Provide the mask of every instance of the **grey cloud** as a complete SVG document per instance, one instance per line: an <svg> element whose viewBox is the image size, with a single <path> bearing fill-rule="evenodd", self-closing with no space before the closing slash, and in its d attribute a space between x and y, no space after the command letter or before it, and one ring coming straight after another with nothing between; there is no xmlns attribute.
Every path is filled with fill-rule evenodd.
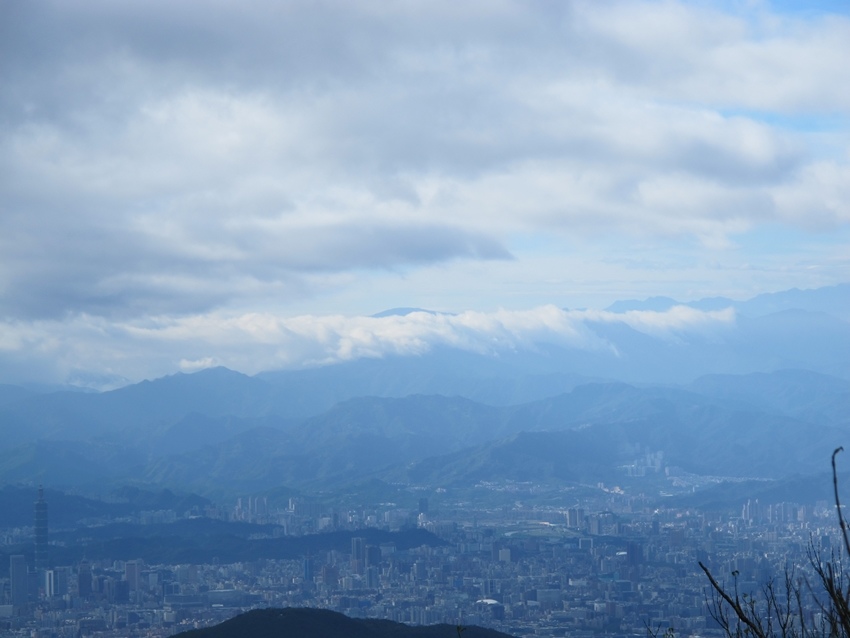
<svg viewBox="0 0 850 638"><path fill-rule="evenodd" d="M600 155L603 162L614 157L597 138L586 141L586 113L562 125L553 114L543 114L524 102L524 87L583 78L589 66L610 69L614 59L635 60L632 50L612 57L616 42L609 36L603 58L585 59L595 33L568 7L555 16L542 10L524 10L510 2L496 8L459 10L446 3L405 5L407 10L368 3L252 3L245 5L179 3L89 3L79 5L55 4L50 10L13 3L19 11L5 22L23 26L5 46L6 110L23 109L29 119L48 103L55 106L43 116L60 121L80 109L99 119L122 118L121 112L153 94L172 92L186 86L213 86L228 90L272 92L279 100L321 103L317 111L328 119L320 124L334 140L326 161L381 170L418 170L479 171L531 157ZM643 67L654 68L658 60L647 60Z"/></svg>
<svg viewBox="0 0 850 638"><path fill-rule="evenodd" d="M739 149L724 148L707 140L688 139L683 141L671 156L669 166L671 170L687 167L692 173L721 181L732 186L758 185L765 183L778 183L791 177L803 164L805 156L801 151L788 145L762 157L748 157L742 154Z"/></svg>
<svg viewBox="0 0 850 638"><path fill-rule="evenodd" d="M602 130L611 123L592 121L593 103L579 104L580 111L543 112L526 102L526 92L554 82L575 81L580 92L593 83L592 68L603 77L622 59L649 69L677 55L643 47L638 58L633 48L646 44L642 39L618 54L616 34L583 17L590 11L565 8L556 16L542 10L523 10L514 3L460 10L447 3L411 4L393 10L384 3L252 3L245 5L179 3L89 3L80 7L59 3L50 12L26 7L8 21L30 26L7 44L4 58L8 60L6 109L36 107L56 103L48 118L68 118L78 109L100 119L127 117L134 105L153 94L166 94L187 86L206 86L229 90L269 92L279 101L301 103L314 114L327 146L321 162L343 166L347 172L421 170L472 174L532 158L571 157L608 162L622 158L623 146L607 144ZM697 172L715 173L724 165L723 178L771 171L771 161L759 167L717 149L710 140L690 139L683 130L684 139L670 142L683 148L670 159ZM604 54L586 56L598 48L593 36L604 34ZM27 62L31 50L43 46L54 54L32 53L40 62ZM780 171L789 165L789 159L778 158ZM39 93L44 90L57 92L49 98ZM37 31L50 37L33 38Z"/></svg>
<svg viewBox="0 0 850 638"><path fill-rule="evenodd" d="M387 3L382 0L295 2L33 2L10 0L0 5L0 246L0 316L54 316L77 312L120 316L196 312L273 295L281 299L311 295L313 275L360 269L392 269L460 259L510 259L507 237L514 231L542 233L583 230L718 235L775 217L771 185L792 182L812 163L813 148L767 125L707 112L704 104L735 104L733 90L713 101L710 81L697 95L685 80L735 75L734 88L747 78L722 56L756 47L742 20L674 3L526 3L488 0ZM801 208L819 210L817 196L784 195L783 221L795 224ZM822 82L814 92L834 106L843 104L840 91ZM706 195L690 203L684 191L697 185ZM638 195L649 191L654 198L641 208ZM759 86L747 90L747 104L758 98ZM659 185L658 175L685 179ZM765 108L784 108L774 96ZM788 50L808 47L805 37Z"/></svg>
<svg viewBox="0 0 850 638"><path fill-rule="evenodd" d="M119 317L204 312L237 299L258 301L270 296L281 299L307 295L309 273L342 271L354 268L383 269L461 258L484 259L510 259L510 253L497 241L484 235L439 225L341 224L325 229L309 227L267 233L252 228L232 237L221 227L200 242L204 246L240 247L241 251L207 249L195 252L184 246L171 246L141 235L88 226L75 228L73 218L52 232L4 234L0 246L8 264L0 271L0 316L56 317L75 312Z"/></svg>
<svg viewBox="0 0 850 638"><path fill-rule="evenodd" d="M509 251L500 243L484 235L470 233L447 227L420 225L395 227L358 224L337 227L319 232L314 229L294 233L292 237L285 238L287 254L281 255L282 260L298 268L321 269L350 267L383 268L415 263L425 263L465 257L479 259L511 259Z"/></svg>

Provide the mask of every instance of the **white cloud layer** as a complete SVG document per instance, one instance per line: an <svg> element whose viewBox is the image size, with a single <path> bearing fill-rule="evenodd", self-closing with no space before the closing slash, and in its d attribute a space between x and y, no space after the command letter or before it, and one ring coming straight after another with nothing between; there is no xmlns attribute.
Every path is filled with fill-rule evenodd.
<svg viewBox="0 0 850 638"><path fill-rule="evenodd" d="M345 316L301 316L285 318L265 313L237 315L209 314L128 322L114 322L88 316L69 321L18 322L4 325L0 345L0 367L20 377L22 365L33 376L61 383L85 373L94 385L105 385L167 374L179 369L188 372L221 365L250 374L268 370L333 364L366 357L379 358L394 355L418 356L444 346L488 356L535 349L547 343L569 349L617 356L616 346L594 332L592 323L622 324L644 334L674 342L687 337L716 335L735 327L735 313L730 309L706 312L678 305L665 312L635 311L620 313L592 310L565 310L550 305L522 311L466 312L454 316L421 311L381 317ZM0 375L0 382L15 380Z"/></svg>
<svg viewBox="0 0 850 638"><path fill-rule="evenodd" d="M51 338L112 332L134 340L140 327L163 321L162 336L195 321L203 331L250 317L357 314L405 305L456 311L570 305L657 293L690 298L826 285L850 280L850 18L847 13L784 12L769 2L576 0L559 3L488 0L253 2L77 1L0 2L0 317L7 329L0 343L43 351ZM379 337L358 341L347 328L335 347L308 355L316 360L388 347ZM183 354L185 369L228 358L216 351ZM145 356L118 342L116 353L80 354L81 359ZM402 325L392 343L415 349L421 333L404 338ZM433 318L432 335L445 328Z"/></svg>

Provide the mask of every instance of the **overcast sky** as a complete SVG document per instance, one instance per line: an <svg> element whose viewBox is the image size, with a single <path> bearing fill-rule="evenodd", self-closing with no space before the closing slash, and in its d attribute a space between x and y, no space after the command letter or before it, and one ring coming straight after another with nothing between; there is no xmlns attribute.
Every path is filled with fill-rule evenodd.
<svg viewBox="0 0 850 638"><path fill-rule="evenodd" d="M720 295L743 299L765 292L850 282L850 11L848 2L721 1L341 0L223 2L3 0L0 4L0 381L63 381L110 375L133 380L223 363L246 372L392 351L419 351L435 341L491 339L494 331L520 339L541 329L580 341L581 319L559 308L601 308L618 299L665 295L684 300ZM368 319L364 317L392 307L420 307L459 314L456 318Z"/></svg>

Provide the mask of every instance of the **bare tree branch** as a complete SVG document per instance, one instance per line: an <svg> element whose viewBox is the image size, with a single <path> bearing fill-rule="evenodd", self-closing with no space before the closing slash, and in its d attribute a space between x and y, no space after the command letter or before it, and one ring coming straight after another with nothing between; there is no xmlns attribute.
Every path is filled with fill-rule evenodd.
<svg viewBox="0 0 850 638"><path fill-rule="evenodd" d="M757 595L739 594L737 572L733 572L735 579L733 590L720 584L703 562L698 563L711 584L711 600L708 604L708 612L728 638L850 638L850 581L842 565L842 554L850 559L850 529L840 501L836 457L844 448L837 447L831 457L834 497L842 543L837 556L833 551L827 560L811 538L807 550L809 566L816 577L811 581L806 577L797 578L793 567L785 566L784 579L768 581ZM820 616L812 618L811 605Z"/></svg>

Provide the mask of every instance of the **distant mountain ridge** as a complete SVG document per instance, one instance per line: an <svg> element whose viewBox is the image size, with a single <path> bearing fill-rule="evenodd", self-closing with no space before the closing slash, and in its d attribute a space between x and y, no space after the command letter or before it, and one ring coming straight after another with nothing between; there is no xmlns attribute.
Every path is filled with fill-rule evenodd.
<svg viewBox="0 0 850 638"><path fill-rule="evenodd" d="M794 309L804 309L809 312L821 312L830 314L845 320L850 320L850 284L840 284L834 286L801 290L796 288L781 292L760 294L751 299L740 301L722 297L703 298L695 301L681 302L671 298L658 296L641 300L629 300L617 301L606 308L608 312L621 313L640 310L662 312L679 305L705 311L713 311L729 308L749 317L758 317Z"/></svg>
<svg viewBox="0 0 850 638"><path fill-rule="evenodd" d="M302 490L325 489L373 479L417 484L456 485L504 479L516 480L597 482L617 479L623 468L650 453L663 452L664 462L694 473L746 477L780 477L792 467L794 472L821 471L824 458L850 433L850 382L806 371L783 371L769 374L705 377L686 387L639 387L622 383L583 384L564 394L514 406L488 406L460 397L414 395L402 398L362 397L342 402L320 415L299 421L211 416L194 413L168 428L148 432L151 441L146 449L138 444L142 429L123 433L132 443L122 444L118 432L110 440L81 438L75 441L40 439L0 450L0 473L8 480L33 480L37 477L80 484L102 480L140 481L148 485L173 486L203 494L222 489L239 494L283 485Z"/></svg>
<svg viewBox="0 0 850 638"><path fill-rule="evenodd" d="M779 370L774 373L755 373L748 375L707 375L686 386L691 391L726 402L749 405L772 413L787 415L823 425L844 426L850 425L850 381L810 371L808 370Z"/></svg>
<svg viewBox="0 0 850 638"><path fill-rule="evenodd" d="M448 482L491 480L498 466L505 477L564 481L609 478L643 454L662 452L666 462L690 472L778 478L782 472L822 470L822 459L850 436L850 323L841 317L850 302L850 284L809 291L787 291L736 303L736 319L711 332L638 330L642 324L601 315L587 320L583 326L609 347L588 351L550 343L489 355L442 346L422 355L364 359L308 370L269 371L251 377L225 368L210 368L191 374L180 373L102 393L65 392L43 393L16 386L0 386L0 483L44 482L49 485L97 485L105 480L218 494L220 490L323 489L359 481ZM674 300L656 297L645 302L624 302L615 310L668 307ZM694 303L718 308L728 301L713 299ZM561 466L550 458L555 450L566 460Z"/></svg>

